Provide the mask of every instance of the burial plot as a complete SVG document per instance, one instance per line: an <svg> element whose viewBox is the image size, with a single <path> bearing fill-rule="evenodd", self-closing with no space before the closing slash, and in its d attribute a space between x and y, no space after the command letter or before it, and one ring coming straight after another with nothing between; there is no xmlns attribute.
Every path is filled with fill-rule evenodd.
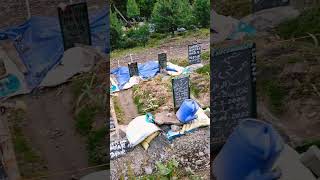
<svg viewBox="0 0 320 180"><path fill-rule="evenodd" d="M138 66L137 62L133 63L130 63L128 64L129 72L130 77L135 76L139 76L139 73Z"/></svg>
<svg viewBox="0 0 320 180"><path fill-rule="evenodd" d="M110 159L112 160L124 155L128 152L132 150L133 148L130 144L128 140L128 139L125 138L123 139L111 142L110 145Z"/></svg>
<svg viewBox="0 0 320 180"><path fill-rule="evenodd" d="M91 35L88 14L87 5L84 1L84 3L81 3L68 5L64 8L60 7L58 7L58 11L60 26L62 34L64 46L64 50L74 47L76 43L81 44L87 45L91 45Z"/></svg>
<svg viewBox="0 0 320 180"><path fill-rule="evenodd" d="M266 9L272 8L280 6L286 6L290 4L290 0L252 0L253 12L256 12L261 10Z"/></svg>
<svg viewBox="0 0 320 180"><path fill-rule="evenodd" d="M181 77L173 78L172 81L173 100L174 104L174 108L177 109L180 107L184 100L189 99L190 99L190 92L189 81L189 77L187 76L183 76Z"/></svg>
<svg viewBox="0 0 320 180"><path fill-rule="evenodd" d="M201 46L198 44L194 44L192 45L188 45L188 56L189 64L197 64L201 63Z"/></svg>
<svg viewBox="0 0 320 180"><path fill-rule="evenodd" d="M210 68L211 74L210 93L210 102L211 110L210 114L211 120L211 139L218 144L223 144L241 120L248 118L256 118L256 86L255 84L256 80L255 43L248 43L239 46L217 49L213 49L211 53L211 64Z"/></svg>
<svg viewBox="0 0 320 180"><path fill-rule="evenodd" d="M162 53L158 54L159 69L161 73L161 70L165 70L167 66L167 54L165 53Z"/></svg>

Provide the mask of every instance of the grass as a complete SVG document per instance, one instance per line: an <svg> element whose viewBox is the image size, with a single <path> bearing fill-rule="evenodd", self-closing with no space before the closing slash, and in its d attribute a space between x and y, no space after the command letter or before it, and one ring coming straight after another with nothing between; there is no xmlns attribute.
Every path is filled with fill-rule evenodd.
<svg viewBox="0 0 320 180"><path fill-rule="evenodd" d="M196 86L198 85L192 82L190 84L190 88L191 94L193 94L196 98L199 97L201 90Z"/></svg>
<svg viewBox="0 0 320 180"><path fill-rule="evenodd" d="M180 179L184 178L185 179L187 178L191 180L196 180L201 179L201 178L193 173L186 173L181 170L181 168L179 168L179 164L175 159L171 159L165 163L160 162L156 162L156 172L150 175L146 175L139 177L134 177L133 173L128 173L129 177L129 179L136 180L169 180Z"/></svg>
<svg viewBox="0 0 320 180"><path fill-rule="evenodd" d="M275 81L270 80L266 81L265 81L263 86L264 92L267 96L269 100L271 106L271 110L275 113L279 114L283 112L284 105L284 101L287 93L285 89L281 86L279 81Z"/></svg>
<svg viewBox="0 0 320 180"><path fill-rule="evenodd" d="M197 73L206 75L210 75L210 64L207 64L202 67L196 70Z"/></svg>
<svg viewBox="0 0 320 180"><path fill-rule="evenodd" d="M298 153L302 153L307 151L309 148L310 147L314 145L318 147L319 149L320 147L320 140L313 140L315 141L310 141L306 142L302 145L295 148L295 149Z"/></svg>
<svg viewBox="0 0 320 180"><path fill-rule="evenodd" d="M135 85L132 90L133 90L133 100L137 107L139 115L140 114L144 114L148 112L155 112L158 108L167 103L171 93L172 93L170 87L169 83L170 81L165 82L160 78L162 77L158 77L139 85Z"/></svg>
<svg viewBox="0 0 320 180"><path fill-rule="evenodd" d="M89 156L89 163L94 165L98 165L107 163L107 151L106 147L107 147L106 141L107 133L107 127L106 127L90 132L90 133L87 140L87 148Z"/></svg>
<svg viewBox="0 0 320 180"><path fill-rule="evenodd" d="M111 51L111 55L110 60L115 59L129 54L132 53L132 54L142 52L147 50L145 49L151 48L158 47L164 44L174 42L178 44L186 39L194 38L199 39L208 38L210 37L210 33L209 28L207 29L200 29L196 31L189 31L185 33L172 37L172 35L166 34L156 34L151 37L154 37L150 39L146 45L147 46L140 46L132 48L126 49L119 49Z"/></svg>
<svg viewBox="0 0 320 180"><path fill-rule="evenodd" d="M125 114L122 108L121 107L118 97L112 97L113 103L114 103L114 107L117 119L117 120L120 124L124 124L125 122Z"/></svg>
<svg viewBox="0 0 320 180"><path fill-rule="evenodd" d="M204 62L210 62L210 51L204 51L206 52L202 52L201 55L201 60Z"/></svg>
<svg viewBox="0 0 320 180"><path fill-rule="evenodd" d="M75 118L76 122L76 128L81 135L86 135L90 132L92 128L92 124L94 120L94 118L98 112L97 108L96 107L92 107L86 106L83 108L77 113Z"/></svg>
<svg viewBox="0 0 320 180"><path fill-rule="evenodd" d="M176 65L183 67L185 67L189 65L188 59L171 59L170 62Z"/></svg>
<svg viewBox="0 0 320 180"><path fill-rule="evenodd" d="M316 8L309 9L301 13L301 15L294 19L285 22L281 24L276 28L277 32L281 37L285 39L289 39L295 37L299 37L306 36L309 34L307 33L315 34L319 34L320 32L320 7L316 7Z"/></svg>
<svg viewBox="0 0 320 180"><path fill-rule="evenodd" d="M29 143L28 139L24 136L21 126L24 120L25 114L25 112L21 110L15 110L9 115L9 120L11 124L10 130L12 135L13 144L18 163L19 169L22 177L30 177L44 175L46 174L46 169L44 168L44 164L45 164L43 160L40 156L32 147Z"/></svg>

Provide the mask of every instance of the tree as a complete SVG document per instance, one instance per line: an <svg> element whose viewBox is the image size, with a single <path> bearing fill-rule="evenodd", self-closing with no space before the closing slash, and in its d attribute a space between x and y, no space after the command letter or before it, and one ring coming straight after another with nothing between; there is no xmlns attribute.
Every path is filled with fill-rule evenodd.
<svg viewBox="0 0 320 180"><path fill-rule="evenodd" d="M155 25L156 31L162 33L169 32L174 33L174 32L177 28L182 27L188 28L192 25L193 19L192 10L188 0L158 0L154 7L152 14L152 21Z"/></svg>
<svg viewBox="0 0 320 180"><path fill-rule="evenodd" d="M127 5L127 16L130 18L135 18L139 16L140 14L140 10L135 0L128 0Z"/></svg>
<svg viewBox="0 0 320 180"><path fill-rule="evenodd" d="M193 9L195 17L195 19L198 23L196 24L201 27L209 27L210 23L210 1L208 0L195 0L194 4L193 5Z"/></svg>
<svg viewBox="0 0 320 180"><path fill-rule="evenodd" d="M116 14L110 10L110 41L112 49L118 48L120 45L123 35L122 25L118 18Z"/></svg>
<svg viewBox="0 0 320 180"><path fill-rule="evenodd" d="M149 19L151 16L153 8L157 0L137 0L138 5L140 9L140 15L146 18L147 19Z"/></svg>

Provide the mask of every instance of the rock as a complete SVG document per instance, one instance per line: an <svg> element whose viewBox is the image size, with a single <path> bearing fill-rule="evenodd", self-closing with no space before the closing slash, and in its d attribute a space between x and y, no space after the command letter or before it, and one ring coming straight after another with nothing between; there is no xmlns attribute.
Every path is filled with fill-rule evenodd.
<svg viewBox="0 0 320 180"><path fill-rule="evenodd" d="M179 131L181 128L180 126L175 125L171 125L171 130L175 132Z"/></svg>
<svg viewBox="0 0 320 180"><path fill-rule="evenodd" d="M199 152L199 155L200 157L206 155L202 152Z"/></svg>
<svg viewBox="0 0 320 180"><path fill-rule="evenodd" d="M201 165L202 164L202 160L198 160L194 163L197 165Z"/></svg>
<svg viewBox="0 0 320 180"><path fill-rule="evenodd" d="M242 21L253 26L259 31L266 31L275 27L281 23L287 20L292 19L298 16L299 16L300 12L292 7L288 6L282 6L284 7L279 7L268 9L263 10L247 16L241 19L241 21Z"/></svg>
<svg viewBox="0 0 320 180"><path fill-rule="evenodd" d="M145 169L144 170L147 175L151 175L153 172L153 171L152 167L148 166L143 168Z"/></svg>

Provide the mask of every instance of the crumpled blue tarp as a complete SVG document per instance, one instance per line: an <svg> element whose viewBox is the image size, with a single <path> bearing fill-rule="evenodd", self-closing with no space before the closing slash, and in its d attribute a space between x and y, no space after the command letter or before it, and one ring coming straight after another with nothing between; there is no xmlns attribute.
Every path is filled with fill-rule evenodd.
<svg viewBox="0 0 320 180"><path fill-rule="evenodd" d="M251 37L256 35L256 29L250 25L245 23L241 21L240 20L237 26L237 29L233 32L231 33L227 39L233 40L237 40L241 34L247 34L245 35Z"/></svg>
<svg viewBox="0 0 320 180"><path fill-rule="evenodd" d="M139 76L143 79L149 79L155 77L159 71L159 65L158 61L149 61L147 62L142 64L138 64ZM111 71L111 75L112 74L116 75L116 78L118 82L119 89L121 90L126 83L129 82L130 78L129 71L128 67L122 66L123 67L119 67Z"/></svg>
<svg viewBox="0 0 320 180"><path fill-rule="evenodd" d="M28 70L25 76L26 81L29 88L32 89L38 86L49 71L60 62L64 52L63 41L58 18L54 17L46 17L34 16L19 26L15 26L0 30L0 40L9 39L13 41L19 55ZM92 45L101 48L105 53L109 53L110 49L109 48L108 25L109 17L108 7L102 10L93 14L89 14L89 19L92 37Z"/></svg>

